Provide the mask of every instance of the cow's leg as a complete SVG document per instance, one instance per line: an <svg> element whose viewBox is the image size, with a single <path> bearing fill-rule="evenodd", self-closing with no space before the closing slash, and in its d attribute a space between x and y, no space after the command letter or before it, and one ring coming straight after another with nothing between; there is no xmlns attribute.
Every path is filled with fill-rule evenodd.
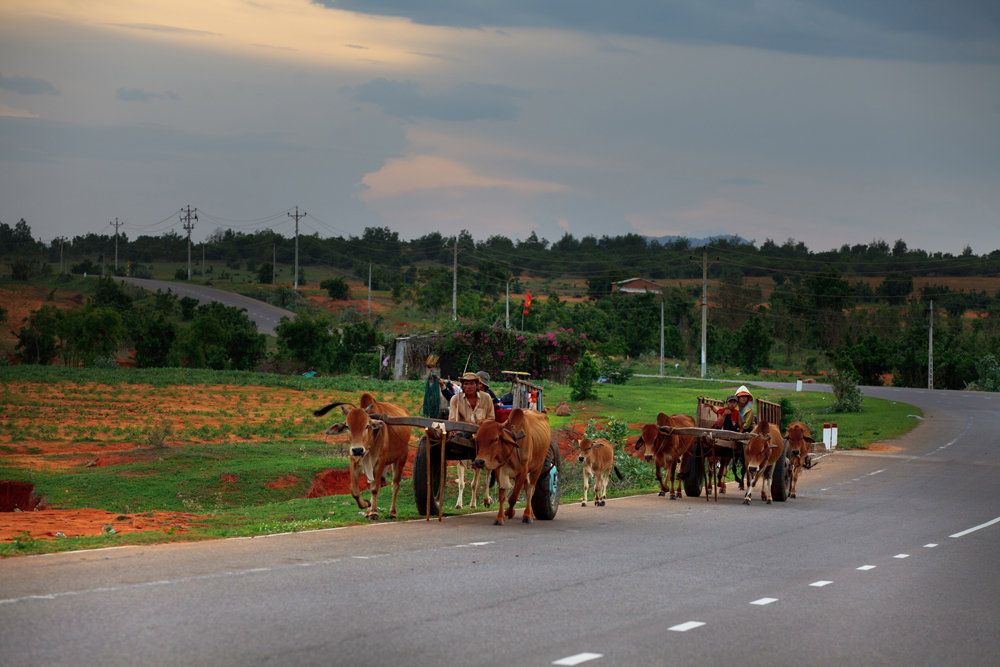
<svg viewBox="0 0 1000 667"><path fill-rule="evenodd" d="M758 478L762 472L760 469L755 469L748 467L747 470L747 481L745 493L744 504L750 505L751 499L752 492Z"/></svg>
<svg viewBox="0 0 1000 667"><path fill-rule="evenodd" d="M658 461L655 465L655 473L656 479L660 485L660 491L658 495L662 497L666 495L667 490L664 482L663 473L661 465Z"/></svg>
<svg viewBox="0 0 1000 667"><path fill-rule="evenodd" d="M725 494L726 492L726 476L730 462L730 458L722 458L717 485L720 493Z"/></svg>
<svg viewBox="0 0 1000 667"><path fill-rule="evenodd" d="M466 486L465 473L465 463L459 460L456 464L456 482L458 490L457 499L455 507L460 510L463 506L464 491Z"/></svg>
<svg viewBox="0 0 1000 667"><path fill-rule="evenodd" d="M515 505L522 490L525 486L526 477L526 473L523 472L518 474L514 481L513 487L508 501L508 508L506 514L507 518L513 518L515 511Z"/></svg>
<svg viewBox="0 0 1000 667"><path fill-rule="evenodd" d="M532 523L534 516L531 501L536 485L537 481L534 474L526 476L525 487L526 505L522 515L522 523Z"/></svg>
<svg viewBox="0 0 1000 667"><path fill-rule="evenodd" d="M774 466L774 462L773 464L768 465L765 471L762 486L762 498L767 504L771 504L770 491Z"/></svg>
<svg viewBox="0 0 1000 667"><path fill-rule="evenodd" d="M369 507L369 503L360 497L359 484L358 478L362 473L361 466L358 462L355 457L351 457L349 463L350 487L351 494L360 509L365 509Z"/></svg>
<svg viewBox="0 0 1000 667"><path fill-rule="evenodd" d="M678 461L674 460L668 464L669 480L669 499L681 499L680 481L676 476Z"/></svg>
<svg viewBox="0 0 1000 667"><path fill-rule="evenodd" d="M506 496L507 489L501 484L499 487L498 496L499 508L494 523L497 526L504 526L504 503Z"/></svg>
<svg viewBox="0 0 1000 667"><path fill-rule="evenodd" d="M789 489L789 498L796 498L796 491L797 481L800 471L800 466L793 466L792 471Z"/></svg>
<svg viewBox="0 0 1000 667"><path fill-rule="evenodd" d="M610 470L605 470L602 476L601 487L601 506L606 506L607 488L611 472Z"/></svg>
<svg viewBox="0 0 1000 667"><path fill-rule="evenodd" d="M583 471L583 497L582 506L587 506L589 484L588 479L591 474L591 471L588 466L585 465Z"/></svg>
<svg viewBox="0 0 1000 667"><path fill-rule="evenodd" d="M386 465L380 462L376 467L374 473L374 480L371 491L371 505L366 514L367 519L374 521L378 519L377 499L380 488L383 483L383 477Z"/></svg>
<svg viewBox="0 0 1000 667"><path fill-rule="evenodd" d="M398 461L393 464L392 498L389 517L393 519L397 518L397 499L400 487L405 460L403 461Z"/></svg>
<svg viewBox="0 0 1000 667"><path fill-rule="evenodd" d="M477 508L477 500L481 478L481 470L475 467L473 474L473 478L471 486L471 493L470 508Z"/></svg>

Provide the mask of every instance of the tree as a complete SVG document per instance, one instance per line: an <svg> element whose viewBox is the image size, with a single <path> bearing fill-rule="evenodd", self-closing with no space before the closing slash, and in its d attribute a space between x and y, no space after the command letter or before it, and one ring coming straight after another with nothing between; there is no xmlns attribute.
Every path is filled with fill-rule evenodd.
<svg viewBox="0 0 1000 667"><path fill-rule="evenodd" d="M60 321L58 329L62 342L61 348L64 362L67 366L90 365L95 358L111 356L117 350L124 338L124 328L122 316L112 308L89 306L85 308L65 311Z"/></svg>
<svg viewBox="0 0 1000 667"><path fill-rule="evenodd" d="M350 299L350 287L343 278L339 276L322 281L320 285L321 288L327 290L328 294L332 299L339 300L343 300Z"/></svg>
<svg viewBox="0 0 1000 667"><path fill-rule="evenodd" d="M62 313L54 306L46 304L39 309L31 313L26 323L17 333L16 356L22 363L46 365L50 363L57 350L57 339Z"/></svg>
<svg viewBox="0 0 1000 667"><path fill-rule="evenodd" d="M135 364L137 368L152 368L168 366L171 349L177 337L177 328L162 312L152 313L147 312L138 315L133 321L129 333L135 347Z"/></svg>
<svg viewBox="0 0 1000 667"><path fill-rule="evenodd" d="M188 364L201 368L247 370L254 368L263 358L266 351L266 336L257 332L256 326L246 315L245 309L227 306L217 302L212 302L198 307L191 325L179 336L178 347Z"/></svg>
<svg viewBox="0 0 1000 667"><path fill-rule="evenodd" d="M323 317L313 317L304 311L299 311L293 320L283 317L276 328L278 354L280 358L297 360L316 370L328 372L332 370L338 341L334 340L329 320Z"/></svg>
<svg viewBox="0 0 1000 667"><path fill-rule="evenodd" d="M746 373L756 373L760 368L769 364L769 353L774 340L770 330L764 323L760 315L755 313L745 321L742 327L735 333L731 360Z"/></svg>
<svg viewBox="0 0 1000 667"><path fill-rule="evenodd" d="M257 270L257 282L263 284L273 284L275 276L274 273L274 265L269 262L260 265Z"/></svg>

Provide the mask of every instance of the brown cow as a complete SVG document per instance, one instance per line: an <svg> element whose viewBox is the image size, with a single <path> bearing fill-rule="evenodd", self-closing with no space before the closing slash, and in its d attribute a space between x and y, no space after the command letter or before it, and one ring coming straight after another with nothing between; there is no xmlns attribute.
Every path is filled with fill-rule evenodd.
<svg viewBox="0 0 1000 667"><path fill-rule="evenodd" d="M361 396L359 408L348 403L333 403L315 411L313 415L322 416L339 405L346 416L345 422L332 424L326 431L328 435L341 433L349 429L350 439L350 460L351 494L360 508L367 509L365 516L371 520L378 520L377 496L383 481L383 475L387 466L393 466L392 500L388 517L397 518L397 499L402 475L409 451L410 427L399 425L388 426L381 420L370 418L373 414L404 418L408 414L405 409L397 405L378 401L367 392ZM371 489L371 502L361 499L358 482L362 469L366 475Z"/></svg>
<svg viewBox="0 0 1000 667"><path fill-rule="evenodd" d="M647 424L642 427L640 436L635 445L636 451L643 451L645 460L655 462L656 478L660 483L661 489L658 495L664 497L669 490L670 499L679 499L681 495L681 480L676 478L676 494L674 490L677 465L691 447L695 438L689 435L663 435L659 428L661 426L671 426L676 428L695 427L694 417L684 414L667 415L659 412L656 424ZM669 474L669 489L664 477L664 473Z"/></svg>
<svg viewBox="0 0 1000 667"><path fill-rule="evenodd" d="M515 505L522 489L525 489L526 503L522 519L524 523L531 523L533 519L531 500L551 444L551 434L547 414L528 410L514 409L504 423L486 419L479 427L475 435L477 457L474 463L477 468L496 472L499 489L498 499L499 507L494 524L502 527L505 518L513 518ZM504 503L509 496L509 506L505 512Z"/></svg>
<svg viewBox="0 0 1000 667"><path fill-rule="evenodd" d="M808 425L799 421L790 423L786 430L785 436L790 448L790 462L792 470L789 494L791 498L795 498L798 478L803 468L808 469L812 466L810 455L814 441L811 435Z"/></svg>
<svg viewBox="0 0 1000 667"><path fill-rule="evenodd" d="M750 504L752 491L758 479L762 479L762 498L767 504L771 504L770 489L774 465L784 453L784 442L778 426L761 419L752 431L754 437L747 441L744 447L747 475L747 483L744 504Z"/></svg>
<svg viewBox="0 0 1000 667"><path fill-rule="evenodd" d="M612 469L621 479L621 474L615 465L614 446L606 438L597 438L593 440L584 437L579 444L580 453L579 459L583 464L583 497L582 506L587 506L588 478L593 476L595 483L594 506L606 506L606 489Z"/></svg>

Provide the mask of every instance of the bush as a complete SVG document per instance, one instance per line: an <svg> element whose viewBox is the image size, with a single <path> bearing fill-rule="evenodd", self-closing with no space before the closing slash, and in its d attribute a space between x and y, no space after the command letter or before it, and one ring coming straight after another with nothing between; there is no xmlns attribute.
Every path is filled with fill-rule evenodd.
<svg viewBox="0 0 1000 667"><path fill-rule="evenodd" d="M576 401L597 398L597 392L595 383L599 375L599 370L596 363L589 353L585 352L574 366L575 373L569 377L568 382L571 388L570 396L570 400Z"/></svg>
<svg viewBox="0 0 1000 667"><path fill-rule="evenodd" d="M326 290L331 299L340 300L350 299L350 286L340 277L335 277L321 282L320 287Z"/></svg>
<svg viewBox="0 0 1000 667"><path fill-rule="evenodd" d="M831 380L835 401L831 409L832 412L840 413L861 412L863 397L859 388L857 375L850 371L836 371L831 376Z"/></svg>
<svg viewBox="0 0 1000 667"><path fill-rule="evenodd" d="M608 379L611 384L622 385L626 384L634 374L634 365L630 363L627 364L619 360L603 358L599 366L600 376Z"/></svg>
<svg viewBox="0 0 1000 667"><path fill-rule="evenodd" d="M978 374L978 379L975 385L978 390L994 392L1000 391L1000 364L992 354L987 354L976 363L976 367Z"/></svg>

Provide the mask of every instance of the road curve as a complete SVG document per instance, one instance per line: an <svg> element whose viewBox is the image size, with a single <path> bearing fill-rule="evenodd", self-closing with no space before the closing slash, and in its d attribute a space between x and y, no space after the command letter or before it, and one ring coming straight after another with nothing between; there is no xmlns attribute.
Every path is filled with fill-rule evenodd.
<svg viewBox="0 0 1000 667"><path fill-rule="evenodd" d="M248 318L256 324L259 332L275 336L275 328L283 316L293 320L296 313L240 294L201 285L160 280L125 277L118 277L121 282L141 287L150 291L171 291L180 297L189 297L197 299L199 303L216 302L246 310Z"/></svg>
<svg viewBox="0 0 1000 667"><path fill-rule="evenodd" d="M746 507L734 487L716 503L693 497L674 501L654 495L612 499L603 508L562 505L554 521L494 527L489 513L428 521L393 523L248 539L124 548L8 559L0 567L0 645L7 664L205 664L606 665L979 664L991 662L1000 650L1000 500L995 445L1000 426L1000 394L867 388L864 393L915 404L924 412L920 426L882 452L833 452L804 474L797 499L765 506L757 497ZM318 516L343 497L315 500Z"/></svg>

